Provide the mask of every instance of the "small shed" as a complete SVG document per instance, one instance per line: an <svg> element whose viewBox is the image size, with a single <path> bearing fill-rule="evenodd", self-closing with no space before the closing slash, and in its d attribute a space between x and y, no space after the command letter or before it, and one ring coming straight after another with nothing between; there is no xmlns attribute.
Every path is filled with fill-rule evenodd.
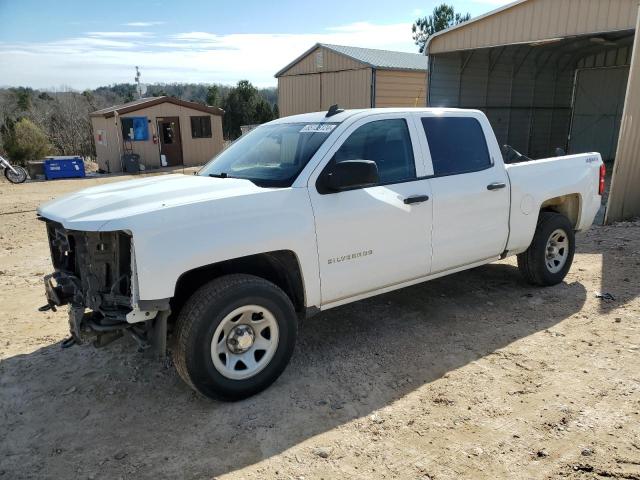
<svg viewBox="0 0 640 480"><path fill-rule="evenodd" d="M345 108L396 107L426 107L428 58L418 54L317 43L274 75L278 80L278 108L281 116L325 110L335 103Z"/></svg>
<svg viewBox="0 0 640 480"><path fill-rule="evenodd" d="M139 163L147 169L158 168L162 166L192 166L204 164L223 149L222 118L224 111L218 108L165 96L141 99L96 111L90 114L96 147L97 161L100 169L107 172L119 172L123 170L123 155L134 154L139 155Z"/></svg>

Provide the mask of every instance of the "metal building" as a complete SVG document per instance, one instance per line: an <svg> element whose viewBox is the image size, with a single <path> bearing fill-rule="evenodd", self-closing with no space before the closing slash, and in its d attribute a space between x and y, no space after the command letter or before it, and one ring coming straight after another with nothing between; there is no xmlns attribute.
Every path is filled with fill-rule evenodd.
<svg viewBox="0 0 640 480"><path fill-rule="evenodd" d="M281 116L325 110L335 103L344 108L394 107L420 107L426 105L427 78L428 59L420 54L416 54L327 44L316 44L274 75L278 80L278 105Z"/></svg>
<svg viewBox="0 0 640 480"><path fill-rule="evenodd" d="M100 169L106 172L118 172L123 170L123 155L132 154L139 156L139 163L147 168L181 165L190 166L204 164L223 149L222 116L224 112L219 108L181 100L171 97L162 96L146 98L96 111L90 114L96 147L97 161Z"/></svg>
<svg viewBox="0 0 640 480"><path fill-rule="evenodd" d="M640 215L640 122L632 122L640 112L640 55L635 53L639 0L520 0L432 36L424 50L430 61L428 101L430 106L476 108L485 111L501 143L510 145L533 158L551 156L558 146L570 153L599 151L607 162L615 161L606 217L608 222Z"/></svg>

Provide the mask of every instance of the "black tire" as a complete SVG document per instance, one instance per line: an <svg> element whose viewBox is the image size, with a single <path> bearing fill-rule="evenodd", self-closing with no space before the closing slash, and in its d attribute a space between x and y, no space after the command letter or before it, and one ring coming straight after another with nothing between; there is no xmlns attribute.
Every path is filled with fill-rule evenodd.
<svg viewBox="0 0 640 480"><path fill-rule="evenodd" d="M278 378L288 364L294 349L297 333L298 322L295 310L289 297L277 286L259 277L241 274L234 274L221 277L210 282L200 288L187 300L177 319L173 358L178 373L187 384L205 396L216 399L233 401L245 398L264 390ZM211 351L213 335L221 322L234 310L245 305L255 305L263 307L273 314L278 327L278 340L274 355L263 368L252 377L240 380L228 378L219 371L214 364Z"/></svg>
<svg viewBox="0 0 640 480"><path fill-rule="evenodd" d="M4 174L8 181L15 184L24 183L28 176L27 171L23 168L18 166L14 166L15 173L9 168L5 168Z"/></svg>
<svg viewBox="0 0 640 480"><path fill-rule="evenodd" d="M518 266L525 279L531 284L541 286L552 286L562 282L571 267L575 251L575 236L572 224L566 216L553 212L540 212L536 230L531 244L527 250L517 256ZM566 260L562 268L554 272L547 263L547 243L553 233L561 229L566 236L568 243Z"/></svg>

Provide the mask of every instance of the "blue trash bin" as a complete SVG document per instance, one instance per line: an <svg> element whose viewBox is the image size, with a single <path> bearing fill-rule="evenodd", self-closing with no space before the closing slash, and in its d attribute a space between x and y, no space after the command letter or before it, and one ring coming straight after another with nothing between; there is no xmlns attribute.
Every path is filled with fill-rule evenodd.
<svg viewBox="0 0 640 480"><path fill-rule="evenodd" d="M50 156L45 158L44 163L44 172L46 180L65 178L76 178L85 177L84 163L82 157L76 156Z"/></svg>

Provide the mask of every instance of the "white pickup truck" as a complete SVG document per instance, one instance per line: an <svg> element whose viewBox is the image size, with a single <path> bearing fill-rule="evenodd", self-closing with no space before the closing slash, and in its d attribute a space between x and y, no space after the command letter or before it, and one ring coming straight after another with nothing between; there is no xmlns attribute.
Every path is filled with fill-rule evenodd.
<svg viewBox="0 0 640 480"><path fill-rule="evenodd" d="M71 335L65 345L92 341L99 347L126 333L163 355L168 337L177 371L188 384L206 396L234 400L254 394L269 386L284 370L294 350L298 321L317 312L515 255L524 277L534 285L549 286L561 282L571 266L575 248L574 233L589 228L599 208L604 185L604 167L599 154L591 153L531 161L511 151L521 162L507 165L489 122L481 111L446 109L375 109L342 111L334 106L327 112L299 115L272 121L241 137L194 175L161 175L90 188L44 204L37 213L46 222L55 272L45 277L47 308L68 304Z"/></svg>

